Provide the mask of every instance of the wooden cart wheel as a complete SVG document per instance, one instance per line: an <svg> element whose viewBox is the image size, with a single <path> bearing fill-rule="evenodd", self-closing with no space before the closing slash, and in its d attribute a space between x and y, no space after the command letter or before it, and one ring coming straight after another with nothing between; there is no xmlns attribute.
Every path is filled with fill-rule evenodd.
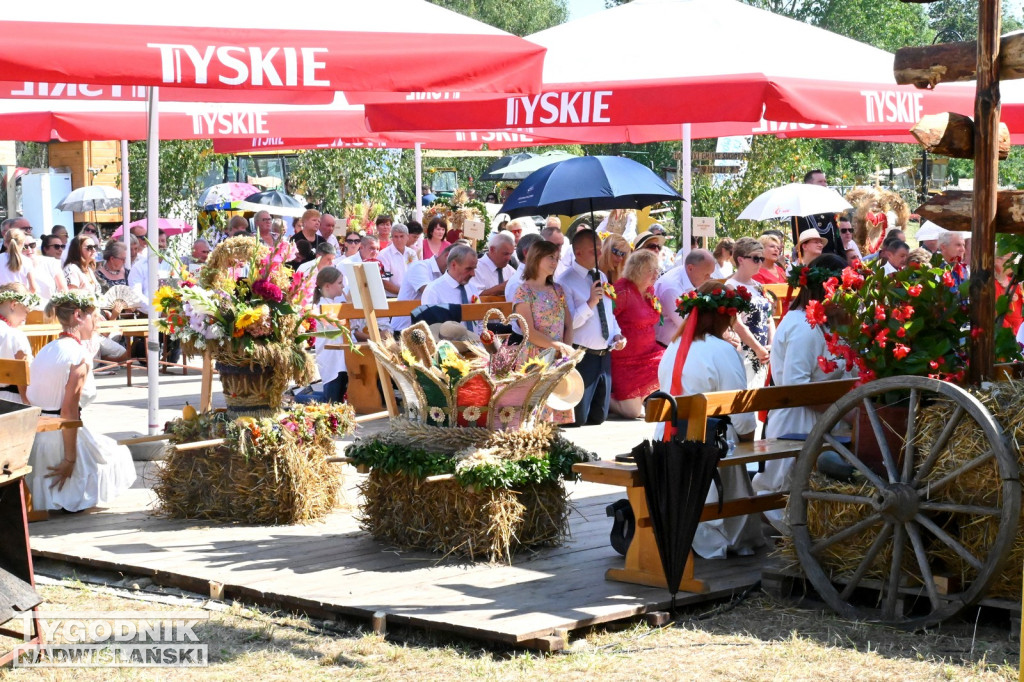
<svg viewBox="0 0 1024 682"><path fill-rule="evenodd" d="M820 596L843 617L916 628L937 624L980 598L999 571L1016 537L1021 495L1016 452L990 412L972 395L955 385L925 377L907 376L876 380L856 388L821 415L792 471L788 518L801 567ZM856 470L850 482L841 484L815 471L820 453L831 450L833 462L842 462ZM845 416L859 412L865 416L854 445L830 434ZM905 408L905 423L875 404L882 395L890 406L896 396ZM881 458L873 465L866 454L873 445ZM981 534L977 543L960 540L973 535Z"/></svg>

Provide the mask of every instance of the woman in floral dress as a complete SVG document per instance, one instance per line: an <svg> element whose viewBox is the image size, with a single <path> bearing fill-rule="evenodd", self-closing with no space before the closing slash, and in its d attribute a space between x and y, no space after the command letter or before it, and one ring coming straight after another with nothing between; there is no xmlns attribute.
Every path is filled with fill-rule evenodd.
<svg viewBox="0 0 1024 682"><path fill-rule="evenodd" d="M748 381L748 388L759 388L765 386L768 370L767 361L762 361L763 353L760 357L758 351L764 349L769 352L775 333L772 301L766 297L760 284L755 278L760 271L765 260L765 249L761 242L748 236L737 241L734 247L733 258L736 268L734 274L726 283L736 287L744 286L751 295L751 310L738 316L738 321L747 327L762 349L755 349L746 343L742 345L743 359Z"/></svg>
<svg viewBox="0 0 1024 682"><path fill-rule="evenodd" d="M612 391L610 410L628 419L637 419L643 415L643 400L659 387L658 368L664 349L656 342L656 328L662 321L660 301L654 293L653 285L659 274L659 259L655 252L641 249L630 254L624 266L623 276L614 283L615 295L614 315L627 341L625 349L612 351Z"/></svg>
<svg viewBox="0 0 1024 682"><path fill-rule="evenodd" d="M537 356L549 348L555 349L560 355L567 356L574 352L571 346L573 333L572 322L565 295L561 287L553 281L554 272L558 265L560 252L559 247L551 242L541 241L532 245L527 253L523 282L517 290L513 299L514 310L525 319L529 333L528 340L524 341L523 358L524 362ZM549 418L556 423L572 423L575 417L572 410L550 412Z"/></svg>

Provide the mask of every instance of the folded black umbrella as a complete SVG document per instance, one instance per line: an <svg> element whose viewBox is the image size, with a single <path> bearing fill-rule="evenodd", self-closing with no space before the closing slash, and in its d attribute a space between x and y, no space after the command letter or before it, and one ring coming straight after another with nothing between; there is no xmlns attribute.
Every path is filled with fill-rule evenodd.
<svg viewBox="0 0 1024 682"><path fill-rule="evenodd" d="M721 452L717 447L702 442L674 440L668 441L645 441L636 447L632 451L644 489L652 526L672 601L673 609L683 573L712 481L716 474Z"/></svg>

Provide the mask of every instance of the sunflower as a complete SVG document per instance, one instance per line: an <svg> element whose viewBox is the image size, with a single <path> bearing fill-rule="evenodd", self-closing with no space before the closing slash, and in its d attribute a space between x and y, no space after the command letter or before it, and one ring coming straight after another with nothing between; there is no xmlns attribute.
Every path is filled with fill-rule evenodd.
<svg viewBox="0 0 1024 682"><path fill-rule="evenodd" d="M167 299L171 299L175 301L179 300L179 296L177 290L170 286L165 285L159 288L156 293L153 300L153 307L156 312L164 312L164 301Z"/></svg>
<svg viewBox="0 0 1024 682"><path fill-rule="evenodd" d="M245 310L236 317L235 324L235 330L243 330L256 322L261 318L262 312L259 308Z"/></svg>

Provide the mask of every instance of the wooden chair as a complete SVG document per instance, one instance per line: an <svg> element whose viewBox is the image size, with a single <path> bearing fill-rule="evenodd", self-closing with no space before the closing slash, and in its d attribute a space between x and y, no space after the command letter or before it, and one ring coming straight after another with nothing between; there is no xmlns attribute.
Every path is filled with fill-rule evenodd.
<svg viewBox="0 0 1024 682"><path fill-rule="evenodd" d="M834 402L851 390L854 384L853 379L796 386L773 387L751 390L716 392L676 398L679 418L688 417L687 440L705 441L707 418L789 407L803 406ZM584 480L625 487L636 521L636 530L625 559L625 567L608 569L606 579L665 588L666 583L646 501L645 492L635 464L603 461L577 464L573 468ZM803 441L767 439L758 441L739 443L732 454L720 461L719 468L796 457L802 449ZM700 520L705 521L762 512L785 507L788 499L787 493L774 493L733 499L723 502L720 509L717 503L705 506ZM671 417L671 407L665 400L652 400L647 404L646 421L652 423L669 421ZM708 590L703 581L694 577L692 550L679 589L700 594Z"/></svg>

